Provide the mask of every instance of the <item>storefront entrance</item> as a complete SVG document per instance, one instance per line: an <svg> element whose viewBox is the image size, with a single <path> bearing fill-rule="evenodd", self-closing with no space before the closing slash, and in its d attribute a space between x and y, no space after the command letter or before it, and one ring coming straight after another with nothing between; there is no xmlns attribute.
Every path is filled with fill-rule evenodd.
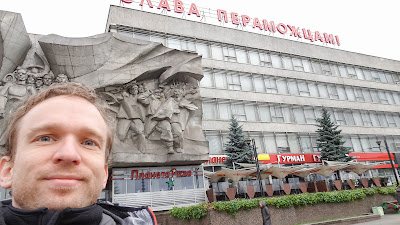
<svg viewBox="0 0 400 225"><path fill-rule="evenodd" d="M149 205L153 211L169 210L176 206L179 207L193 205L206 201L204 182L203 171L201 166L186 166L182 167L158 167L136 168L115 168L112 172L112 201L124 205L135 207Z"/></svg>

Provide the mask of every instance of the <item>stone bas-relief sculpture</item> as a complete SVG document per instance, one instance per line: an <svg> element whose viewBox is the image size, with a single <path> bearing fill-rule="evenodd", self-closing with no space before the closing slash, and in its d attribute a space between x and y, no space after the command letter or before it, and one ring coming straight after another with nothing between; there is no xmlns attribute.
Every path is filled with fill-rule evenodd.
<svg viewBox="0 0 400 225"><path fill-rule="evenodd" d="M117 136L120 141L129 145L136 145L137 149L142 153L146 153L146 139L153 141L162 141L165 145L168 154L181 153L183 152L184 131L190 118L190 111L194 111L200 109L185 97L189 94L195 94L199 91L191 85L180 83L169 85L160 85L157 80L152 80L140 83L132 82L120 88L115 89L106 94L116 100L110 104L117 105L118 110L117 115L118 122L117 125Z"/></svg>
<svg viewBox="0 0 400 225"><path fill-rule="evenodd" d="M48 87L53 83L70 82L77 82L94 87L98 93L106 99L115 117L115 141L112 151L113 166L125 166L193 164L201 163L208 160L208 143L205 139L201 127L201 101L197 85L202 76L201 57L196 54L166 48L162 44L139 40L124 36L117 33L108 33L85 38L68 38L55 35L29 35L29 43L23 42L19 45L24 46L25 58L19 66L1 65L0 69L5 75L0 75L2 82L0 89L0 123L4 123L8 114L13 113L16 104L23 98ZM4 144L3 140L4 131L1 129L0 145ZM1 12L7 16L10 12ZM32 46L27 51L26 46ZM7 41L3 45L7 47Z"/></svg>

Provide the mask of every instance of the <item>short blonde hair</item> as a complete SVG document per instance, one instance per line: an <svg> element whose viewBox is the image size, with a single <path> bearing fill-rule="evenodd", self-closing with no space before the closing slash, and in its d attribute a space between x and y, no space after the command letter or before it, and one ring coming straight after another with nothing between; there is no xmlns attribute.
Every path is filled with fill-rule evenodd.
<svg viewBox="0 0 400 225"><path fill-rule="evenodd" d="M82 98L93 104L97 108L104 120L107 126L107 136L105 154L105 160L108 161L113 143L113 118L109 109L108 104L97 95L94 89L91 88L78 83L68 82L66 83L54 84L35 95L30 96L24 100L16 110L15 112L9 115L6 131L5 150L4 155L9 156L12 160L15 155L15 150L17 143L16 143L19 126L21 119L33 108L40 103L48 99L59 96L73 96Z"/></svg>

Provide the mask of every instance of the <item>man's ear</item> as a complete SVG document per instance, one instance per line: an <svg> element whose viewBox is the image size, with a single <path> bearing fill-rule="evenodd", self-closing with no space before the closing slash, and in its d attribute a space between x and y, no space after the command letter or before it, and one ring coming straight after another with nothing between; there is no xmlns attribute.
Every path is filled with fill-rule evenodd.
<svg viewBox="0 0 400 225"><path fill-rule="evenodd" d="M103 181L103 190L105 188L107 183L108 177L108 165L106 162L105 167L105 175Z"/></svg>
<svg viewBox="0 0 400 225"><path fill-rule="evenodd" d="M0 186L6 189L7 189L11 188L12 180L12 175L13 163L10 158L9 156L5 156L1 158L0 163Z"/></svg>

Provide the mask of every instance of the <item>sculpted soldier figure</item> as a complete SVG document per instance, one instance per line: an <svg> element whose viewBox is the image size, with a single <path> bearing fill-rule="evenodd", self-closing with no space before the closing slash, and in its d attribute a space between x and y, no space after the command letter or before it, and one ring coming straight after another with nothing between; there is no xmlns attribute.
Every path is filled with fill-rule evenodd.
<svg viewBox="0 0 400 225"><path fill-rule="evenodd" d="M43 88L47 88L53 83L53 79L52 75L48 74L45 74L43 77L42 81L43 81L42 89Z"/></svg>
<svg viewBox="0 0 400 225"><path fill-rule="evenodd" d="M165 141L168 149L168 153L173 154L176 150L177 154L182 152L183 138L183 131L186 125L187 120L188 116L188 110L192 111L198 109L198 107L191 103L183 97L184 92L183 87L178 85L169 90L173 93L166 101L162 103L152 117L152 120L157 122L152 124L153 128L149 130L148 136L149 135L156 130L160 132L160 139Z"/></svg>
<svg viewBox="0 0 400 225"><path fill-rule="evenodd" d="M126 140L130 135L134 144L136 143L138 150L143 153L145 150L145 145L144 124L146 117L146 106L150 104L148 94L144 93L144 89L141 90L142 93L139 93L139 85L134 84L129 87L127 91L122 91L122 98L120 108L118 112L117 117L119 119L117 127L117 134L118 138L122 141Z"/></svg>
<svg viewBox="0 0 400 225"><path fill-rule="evenodd" d="M37 90L41 89L41 88L43 85L43 81L41 77L37 77L39 78L36 78L35 83L35 87Z"/></svg>
<svg viewBox="0 0 400 225"><path fill-rule="evenodd" d="M9 113L14 110L13 109L18 101L19 101L26 96L36 94L36 89L32 86L28 86L26 85L27 73L25 69L19 68L14 75L16 79L15 83L11 82L6 83L0 90L0 96L2 96L7 99L4 109L0 110L4 112L5 115L11 114Z"/></svg>
<svg viewBox="0 0 400 225"><path fill-rule="evenodd" d="M59 74L58 76L57 74L56 80L55 78L56 83L65 83L69 81L68 77L64 74Z"/></svg>
<svg viewBox="0 0 400 225"><path fill-rule="evenodd" d="M75 224L96 225L130 225L139 224L148 225L157 224L154 214L148 207L134 208L116 206L107 202L96 202L108 179L108 169L109 157L113 141L113 121L105 103L98 98L94 90L79 84L69 82L50 86L38 94L30 97L11 115L7 128L6 137L6 149L0 161L0 186L7 189L12 188L12 199L1 202L0 213L0 224L14 224L23 225L38 224L71 225Z"/></svg>

